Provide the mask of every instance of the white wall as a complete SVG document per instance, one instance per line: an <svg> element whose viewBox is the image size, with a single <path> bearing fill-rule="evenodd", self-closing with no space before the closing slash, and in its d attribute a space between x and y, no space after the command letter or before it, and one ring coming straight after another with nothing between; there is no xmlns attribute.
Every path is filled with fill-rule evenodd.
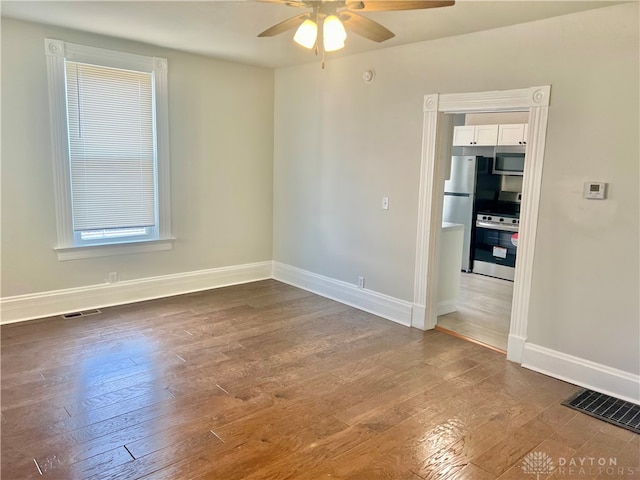
<svg viewBox="0 0 640 480"><path fill-rule="evenodd" d="M118 272L122 281L272 260L273 70L246 66L136 43L2 18L2 297L7 297L104 283L108 272ZM165 57L169 63L169 110L170 118L172 222L176 243L172 251L58 262L55 252L56 234L44 41L45 37L146 55Z"/></svg>
<svg viewBox="0 0 640 480"><path fill-rule="evenodd" d="M639 62L638 3L599 9L537 22L329 60L325 71L315 64L276 70L275 92L274 211L274 260L345 282L356 283L358 276L365 276L368 289L411 302L413 290L423 99L424 94L499 90L551 84L552 91L529 319L528 342L633 374L640 373L639 284ZM588 201L581 198L584 181L607 181L610 187L607 201ZM362 72L372 67L377 72L375 81L368 85L361 81ZM381 197L390 197L390 211L380 210Z"/></svg>

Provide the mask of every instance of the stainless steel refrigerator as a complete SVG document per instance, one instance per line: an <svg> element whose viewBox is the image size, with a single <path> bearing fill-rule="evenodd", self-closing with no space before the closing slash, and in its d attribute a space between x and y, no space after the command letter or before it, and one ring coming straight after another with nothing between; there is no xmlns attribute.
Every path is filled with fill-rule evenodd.
<svg viewBox="0 0 640 480"><path fill-rule="evenodd" d="M452 156L450 179L445 182L443 214L443 221L465 225L462 258L462 271L471 271L471 264L470 260L472 227L477 171L477 156Z"/></svg>

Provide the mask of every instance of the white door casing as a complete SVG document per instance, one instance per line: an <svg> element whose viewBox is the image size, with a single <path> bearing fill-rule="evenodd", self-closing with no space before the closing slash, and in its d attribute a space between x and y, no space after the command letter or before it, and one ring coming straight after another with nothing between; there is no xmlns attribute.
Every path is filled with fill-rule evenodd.
<svg viewBox="0 0 640 480"><path fill-rule="evenodd" d="M437 318L437 279L443 196L445 170L451 151L451 142L453 127L453 116L448 114L461 113L529 111L529 126L523 188L518 249L507 356L509 360L521 363L526 337L539 202L551 85L521 89L470 93L424 95L423 141L420 180L414 292L411 326L424 330L435 328Z"/></svg>

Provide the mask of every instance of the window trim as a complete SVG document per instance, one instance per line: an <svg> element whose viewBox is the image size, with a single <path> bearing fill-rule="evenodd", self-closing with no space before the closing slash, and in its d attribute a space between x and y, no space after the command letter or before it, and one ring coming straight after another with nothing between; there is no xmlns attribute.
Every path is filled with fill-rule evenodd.
<svg viewBox="0 0 640 480"><path fill-rule="evenodd" d="M49 96L54 188L56 214L57 244L54 248L60 260L156 251L172 249L174 239L171 232L170 179L167 60L159 57L151 57L70 43L55 39L45 38L45 46ZM74 244L70 180L66 94L65 59L111 67L150 72L154 74L156 138L157 163L156 167L158 216L158 238L150 240L132 241L95 245L78 245Z"/></svg>
<svg viewBox="0 0 640 480"><path fill-rule="evenodd" d="M130 254L172 250L173 239L166 239L162 240L149 240L97 245L92 245L64 248L59 247L55 249L58 256L58 260L62 261L98 257Z"/></svg>

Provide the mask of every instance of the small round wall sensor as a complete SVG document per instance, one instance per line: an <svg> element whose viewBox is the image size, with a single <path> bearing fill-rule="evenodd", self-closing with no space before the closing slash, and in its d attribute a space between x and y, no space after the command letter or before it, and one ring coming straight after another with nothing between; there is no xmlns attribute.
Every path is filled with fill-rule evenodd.
<svg viewBox="0 0 640 480"><path fill-rule="evenodd" d="M375 75L375 74L374 70L370 69L371 70L367 70L363 73L362 78L364 82L365 83L369 84L373 82Z"/></svg>

